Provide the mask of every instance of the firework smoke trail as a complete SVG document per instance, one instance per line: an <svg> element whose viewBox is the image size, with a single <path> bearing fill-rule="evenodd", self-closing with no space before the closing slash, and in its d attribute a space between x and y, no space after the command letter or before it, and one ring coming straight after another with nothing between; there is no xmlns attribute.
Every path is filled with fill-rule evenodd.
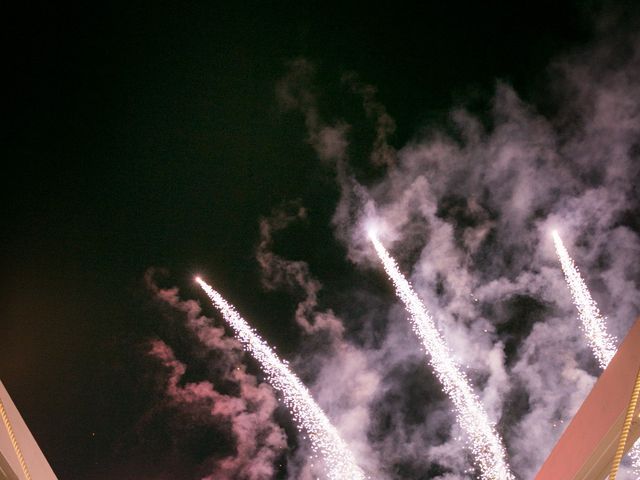
<svg viewBox="0 0 640 480"><path fill-rule="evenodd" d="M554 230L552 234L556 252L560 260L563 271L586 335L589 344L592 349L601 368L605 369L615 354L616 350L614 339L607 333L604 319L600 313L598 308L580 274L578 269L566 250L558 233Z"/></svg>
<svg viewBox="0 0 640 480"><path fill-rule="evenodd" d="M470 437L472 451L480 468L482 479L501 480L514 480L505 459L505 449L499 436L483 408L477 396L473 391L468 380L453 359L444 341L435 326L432 318L421 301L399 269L395 261L382 245L374 234L370 232L369 236L382 263L386 272L394 284L398 296L403 302L410 317L412 327L430 358L430 363L445 391L452 401L457 411L457 420Z"/></svg>
<svg viewBox="0 0 640 480"><path fill-rule="evenodd" d="M573 260L569 255L557 231L553 230L552 235L556 251L564 274L580 318L589 344L600 366L604 371L617 351L615 346L616 340L606 330L605 318L601 315L596 303L593 299ZM630 450L629 454L632 459L634 473L640 477L640 442Z"/></svg>
<svg viewBox="0 0 640 480"><path fill-rule="evenodd" d="M197 276L196 281L220 311L239 339L251 354L256 358L267 375L272 385L282 393L285 403L293 415L298 425L303 427L310 440L314 454L320 453L325 462L328 478L332 480L343 480L347 479L362 480L368 478L357 465L347 446L300 380L290 371L286 361L281 361L271 348L221 295Z"/></svg>

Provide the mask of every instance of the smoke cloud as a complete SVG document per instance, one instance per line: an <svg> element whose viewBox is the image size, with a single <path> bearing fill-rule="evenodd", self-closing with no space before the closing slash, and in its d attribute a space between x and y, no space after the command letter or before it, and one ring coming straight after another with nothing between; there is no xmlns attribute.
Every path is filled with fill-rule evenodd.
<svg viewBox="0 0 640 480"><path fill-rule="evenodd" d="M275 92L283 110L302 114L308 144L327 169L333 169L340 193L332 221L335 237L347 250L347 256L364 280L347 293L349 305L320 306L318 294L323 287L306 262L289 260L274 252L274 234L309 216L302 203L293 203L260 220L260 239L256 252L264 288L302 294L294 317L304 335L292 366L305 380L312 394L371 477L394 479L431 478L455 480L477 477L464 435L407 322L405 311L370 279L379 279L381 270L366 234L373 228L413 284L505 442L510 464L517 478L532 479L600 373L582 331L553 248L551 230L558 230L607 320L608 331L621 341L640 311L640 263L631 261L640 255L640 225L637 221L640 142L640 37L618 34L607 36L587 50L556 60L550 67L549 89L555 108L550 112L525 101L508 84L497 82L488 118L463 107L451 111L447 127L423 130L403 146L390 145L396 122L375 96L375 89L351 74L343 76L344 95L357 95L375 131L366 159L381 169L374 180L359 179L352 168L354 145L348 121L322 118L314 63L302 58L290 63ZM209 478L271 478L287 440L273 416L277 402L272 390L245 371L241 346L202 315L197 302L180 299L177 289L159 289L149 276L149 287L157 299L186 315L186 324L204 346L223 355L224 379L238 385L238 395L221 394L211 382L186 382L186 368L166 344L156 340L150 352L167 368L165 396L177 406L229 422L237 447L232 455L213 461ZM307 447L303 441L288 463L289 478L311 478ZM326 348L318 349L318 337Z"/></svg>
<svg viewBox="0 0 640 480"><path fill-rule="evenodd" d="M149 355L157 360L165 368L161 381L165 408L156 413L184 419L185 423L200 429L208 427L211 434L204 436L204 442L211 442L210 435L219 436L217 444L233 445L233 451L228 452L223 448L211 451L209 456L203 455L199 471L203 480L228 479L264 480L274 478L278 469L276 462L283 457L287 444L285 432L273 417L279 401L269 384L259 382L255 376L247 372L240 343L226 335L223 328L214 326L213 320L203 316L199 304L192 300L180 300L178 288L161 289L154 281L154 269L146 273L146 284L156 300L176 312L183 314L186 328L194 333L205 351L215 351L215 364L208 371L223 388L214 385L210 380L190 381L185 378L189 366L177 359L173 349L163 341L157 339L150 342ZM180 429L189 427L181 426L175 428L171 435L180 435ZM206 444L198 447L207 448Z"/></svg>
<svg viewBox="0 0 640 480"><path fill-rule="evenodd" d="M261 269L263 286L269 290L284 288L292 290L299 289L304 293L304 299L298 303L295 314L295 320L305 333L309 334L321 331L326 331L331 338L338 339L343 335L344 328L341 322L331 310L321 312L317 311L318 303L318 293L322 287L321 283L310 274L309 267L306 262L288 260L276 254L272 250L274 233L287 227L292 221L305 219L306 211L302 206L291 204L293 212L288 212L286 208L275 209L271 216L260 220L260 241L256 253L256 257Z"/></svg>
<svg viewBox="0 0 640 480"><path fill-rule="evenodd" d="M512 466L519 478L532 478L600 373L581 331L552 246L551 231L558 228L607 318L609 331L621 340L640 311L640 267L628 258L637 258L640 251L639 229L633 213L638 207L640 108L640 43L637 36L614 36L585 51L557 61L551 66L551 89L559 106L555 112L542 114L505 83L497 83L489 122L462 108L452 111L447 131L432 128L396 151L386 143L394 122L380 119L369 158L388 167L385 174L364 184L349 169L350 130L346 121L326 122L318 114L312 65L307 61L294 62L278 90L283 106L301 110L308 130L308 140L322 161L331 159L341 193L333 219L336 237L348 248L349 258L366 273L377 266L366 238L366 229L373 228L406 270L460 364L464 366L506 442ZM389 311L384 340L375 348L366 345L358 350L367 361L363 373L374 364L378 380L367 411L369 430L367 437L379 467L378 476L415 479L426 473L431 478L468 478L470 464L448 403L438 392L430 372L421 371L421 354L405 325L405 312L395 307ZM351 92L361 96L366 114L381 119L389 114L374 100L374 90L348 78ZM422 398L411 390L417 374L421 378ZM315 390L325 389L320 375Z"/></svg>

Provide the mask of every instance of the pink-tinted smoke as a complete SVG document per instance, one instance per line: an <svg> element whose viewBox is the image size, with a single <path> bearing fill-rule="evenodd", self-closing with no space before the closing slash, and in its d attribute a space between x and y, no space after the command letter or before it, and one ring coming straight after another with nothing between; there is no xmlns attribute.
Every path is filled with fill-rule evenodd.
<svg viewBox="0 0 640 480"><path fill-rule="evenodd" d="M159 360L168 372L164 389L167 401L196 422L204 415L208 415L215 422L230 425L235 442L235 454L219 459L212 459L210 470L202 480L230 480L240 478L251 480L264 480L273 478L276 473L276 460L281 457L287 445L284 431L275 421L273 417L278 401L272 388L267 384L258 382L255 376L248 373L242 362L243 353L240 344L234 339L226 336L223 329L211 325L211 320L202 315L199 304L193 300L181 300L177 288L163 289L158 287L153 280L154 271L149 271L146 277L147 285L156 299L187 315L187 325L208 348L216 350L224 364L222 380L237 385L239 392L237 396L220 393L211 381L182 382L187 366L177 359L172 349L161 340L152 340L149 354Z"/></svg>

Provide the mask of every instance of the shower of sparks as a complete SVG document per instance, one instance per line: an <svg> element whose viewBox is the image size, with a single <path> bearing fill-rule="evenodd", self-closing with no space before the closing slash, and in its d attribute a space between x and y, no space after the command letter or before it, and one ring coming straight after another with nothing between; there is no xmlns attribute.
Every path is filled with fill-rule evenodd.
<svg viewBox="0 0 640 480"><path fill-rule="evenodd" d="M635 478L640 478L640 443L636 443L629 451L629 455L631 459L633 474L637 477Z"/></svg>
<svg viewBox="0 0 640 480"><path fill-rule="evenodd" d="M556 230L552 234L556 252L560 260L563 271L586 335L589 344L592 349L601 368L605 369L615 354L616 350L614 339L607 333L605 321L592 297L575 264L569 255Z"/></svg>
<svg viewBox="0 0 640 480"><path fill-rule="evenodd" d="M451 399L457 411L458 422L467 433L471 441L471 449L480 468L482 478L488 480L514 480L505 459L506 453L500 437L488 417L477 396L473 391L467 378L453 359L443 339L437 330L432 318L410 284L400 271L395 261L381 244L374 233L370 231L369 236L382 263L386 272L394 284L398 296L404 304L409 315L413 329L430 359L430 363L444 390Z"/></svg>
<svg viewBox="0 0 640 480"><path fill-rule="evenodd" d="M553 240L564 275L579 316L590 346L601 368L606 369L616 352L615 341L608 333L604 320L586 285L583 280L578 269L563 244L559 234L554 230L552 234Z"/></svg>
<svg viewBox="0 0 640 480"><path fill-rule="evenodd" d="M555 247L559 260L576 307L588 342L600 366L604 371L617 351L615 346L616 340L606 330L605 318L601 315L596 303L593 299L573 260L569 255L557 231L553 230L552 235ZM629 454L632 460L633 468L636 475L640 476L640 442L631 449Z"/></svg>
<svg viewBox="0 0 640 480"><path fill-rule="evenodd" d="M290 370L286 362L279 359L272 349L222 296L198 276L196 281L219 310L244 346L257 360L267 375L271 384L282 393L284 402L291 412L297 423L307 434L310 441L314 456L321 455L326 467L328 479L341 480L349 479L358 480L367 478L363 471L358 467L352 454L333 425L329 421L324 413L313 399L305 386Z"/></svg>

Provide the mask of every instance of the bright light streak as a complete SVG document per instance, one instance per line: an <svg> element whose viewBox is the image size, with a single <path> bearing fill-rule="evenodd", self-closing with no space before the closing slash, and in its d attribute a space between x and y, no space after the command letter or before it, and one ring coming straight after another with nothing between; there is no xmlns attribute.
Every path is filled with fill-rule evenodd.
<svg viewBox="0 0 640 480"><path fill-rule="evenodd" d="M552 234L556 251L561 263L562 268L581 321L588 342L600 366L604 371L617 351L615 346L616 342L615 338L606 331L606 322L600 313L596 303L593 299L573 260L569 255L557 231L553 229ZM629 453L631 458L635 475L640 477L640 442L632 447Z"/></svg>
<svg viewBox="0 0 640 480"><path fill-rule="evenodd" d="M382 263L386 272L394 284L397 295L404 304L409 315L413 330L419 338L429 358L429 362L447 394L451 399L457 411L457 419L470 438L472 451L480 468L482 479L500 480L514 479L505 460L506 454L501 439L483 408L477 396L473 391L467 378L453 359L443 339L437 330L432 318L421 301L399 269L395 261L385 249L375 235L370 232L369 236Z"/></svg>
<svg viewBox="0 0 640 480"><path fill-rule="evenodd" d="M607 333L604 319L600 313L596 303L593 299L574 262L569 255L557 231L553 230L552 234L556 252L560 260L562 268L574 302L579 314L587 340L601 368L605 369L615 354L616 350L614 338Z"/></svg>
<svg viewBox="0 0 640 480"><path fill-rule="evenodd" d="M281 361L271 348L222 296L200 278L196 277L197 281L234 331L247 350L256 358L267 375L271 384L282 393L284 402L292 413L296 421L308 434L314 455L321 454L326 467L328 478L332 480L342 480L351 479L358 480L367 478L363 471L358 467L352 454L333 425L329 421L325 414L315 402L307 389L297 377L290 370L285 360Z"/></svg>

